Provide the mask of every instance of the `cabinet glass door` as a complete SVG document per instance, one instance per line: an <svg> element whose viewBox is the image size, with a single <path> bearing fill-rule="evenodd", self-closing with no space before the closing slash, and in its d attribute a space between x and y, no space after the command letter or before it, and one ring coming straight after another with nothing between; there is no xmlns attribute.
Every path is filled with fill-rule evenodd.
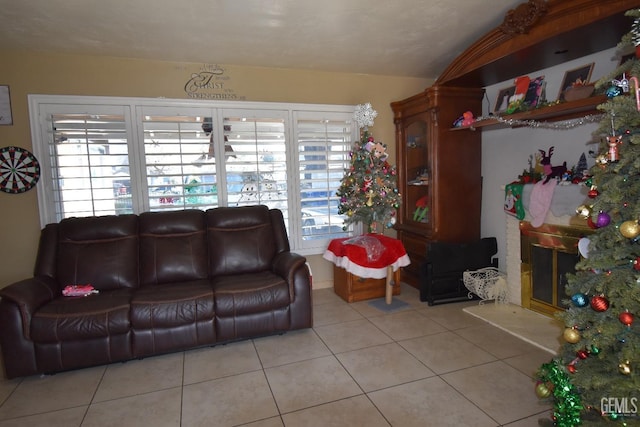
<svg viewBox="0 0 640 427"><path fill-rule="evenodd" d="M407 181L405 194L403 195L404 211L405 221L423 224L429 224L431 215L431 201L430 188L431 172L428 165L428 141L427 122L423 120L419 120L411 123L405 128L405 136L406 170L405 177Z"/></svg>

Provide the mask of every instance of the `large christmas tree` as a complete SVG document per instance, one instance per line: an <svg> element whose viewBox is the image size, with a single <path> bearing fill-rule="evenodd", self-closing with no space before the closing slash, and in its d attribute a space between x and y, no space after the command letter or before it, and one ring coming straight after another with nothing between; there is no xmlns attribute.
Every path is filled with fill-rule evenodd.
<svg viewBox="0 0 640 427"><path fill-rule="evenodd" d="M552 396L554 403L553 419L558 426L595 425L640 425L640 321L635 321L634 315L640 315L640 91L638 84L640 73L640 62L636 56L620 65L617 69L597 83L596 88L606 90L608 101L598 107L604 114L598 131L601 141L595 165L590 169L590 186L597 194L586 214L589 223L595 228L594 233L582 239L579 248L583 257L576 267L576 273L568 276L566 310L559 316L565 322L564 343L558 357L540 367L536 392L539 397ZM640 9L628 11L627 15L635 19L630 31L619 44L619 51L624 52L640 44Z"/></svg>
<svg viewBox="0 0 640 427"><path fill-rule="evenodd" d="M367 232L381 232L384 227L390 228L395 224L397 210L400 204L401 197L397 189L396 168L387 162L386 145L377 141L368 133L368 127L373 125L377 112L373 110L370 103L356 106L354 119L360 130L360 141L355 143L350 153L351 159L350 165L341 181L337 194L340 199L338 214L347 214L344 223L344 228L353 223L363 223L367 228Z"/></svg>

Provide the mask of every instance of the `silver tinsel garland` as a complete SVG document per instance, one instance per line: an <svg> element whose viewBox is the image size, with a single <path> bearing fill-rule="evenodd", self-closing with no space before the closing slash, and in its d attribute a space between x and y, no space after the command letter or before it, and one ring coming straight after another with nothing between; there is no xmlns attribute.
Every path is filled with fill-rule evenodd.
<svg viewBox="0 0 640 427"><path fill-rule="evenodd" d="M476 122L487 120L496 120L497 122L505 124L512 127L515 126L522 127L524 126L534 128L555 129L559 130L570 129L589 123L593 123L601 121L605 114L593 114L578 118L552 122L532 120L521 120L505 118L498 116L481 116L476 118ZM469 127L474 128L473 124Z"/></svg>

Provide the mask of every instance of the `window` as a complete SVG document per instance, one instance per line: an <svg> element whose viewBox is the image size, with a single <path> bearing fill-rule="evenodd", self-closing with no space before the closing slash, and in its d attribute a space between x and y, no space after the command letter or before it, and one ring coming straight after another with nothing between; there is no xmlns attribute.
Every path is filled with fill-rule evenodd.
<svg viewBox="0 0 640 427"><path fill-rule="evenodd" d="M306 112L298 112L295 116L295 127L298 150L298 158L300 190L300 202L303 240L307 244L312 245L314 240L326 241L344 235L342 215L338 215L339 200L335 195L346 168L345 159L350 159L349 154L352 146L350 129L345 126L345 122L337 115L325 115L323 120L318 120L317 114Z"/></svg>
<svg viewBox="0 0 640 427"><path fill-rule="evenodd" d="M29 95L29 103L34 153L41 162L42 176L38 198L42 225L73 216L107 215L183 209L207 209L219 206L237 206L262 204L283 210L292 248L302 254L322 253L330 239L353 235L353 227L343 231L343 217L337 213L338 200L335 194L349 161L349 154L358 130L352 120L353 106L152 99L40 95Z"/></svg>

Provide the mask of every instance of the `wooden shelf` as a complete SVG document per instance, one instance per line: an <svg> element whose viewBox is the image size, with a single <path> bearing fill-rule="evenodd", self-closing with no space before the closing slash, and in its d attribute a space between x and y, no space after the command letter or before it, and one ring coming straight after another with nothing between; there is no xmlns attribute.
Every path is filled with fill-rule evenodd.
<svg viewBox="0 0 640 427"><path fill-rule="evenodd" d="M604 103L607 99L605 95L598 95L587 98L569 102L565 102L541 108L528 111L515 113L510 115L501 116L502 119L524 121L533 120L538 121L549 122L579 118L584 117L590 114L598 114L597 105ZM476 121L470 126L451 128L451 131L485 129L497 129L513 127L521 127L518 125L510 125L496 119L484 119L486 120Z"/></svg>

